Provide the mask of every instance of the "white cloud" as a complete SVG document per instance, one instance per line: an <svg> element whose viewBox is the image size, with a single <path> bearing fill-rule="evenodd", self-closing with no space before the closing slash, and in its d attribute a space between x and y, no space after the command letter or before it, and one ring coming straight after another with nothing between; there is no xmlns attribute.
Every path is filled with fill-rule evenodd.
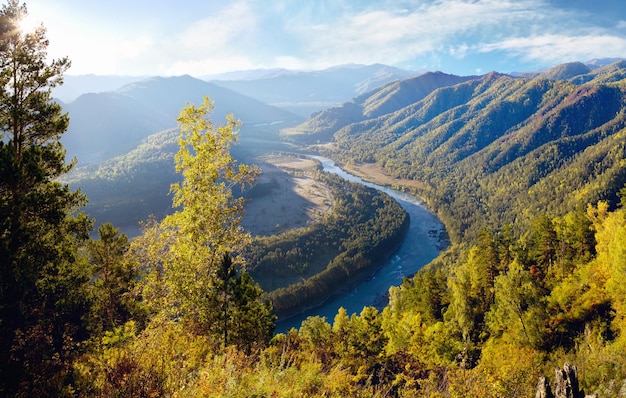
<svg viewBox="0 0 626 398"><path fill-rule="evenodd" d="M470 49L470 48L471 47L464 43L462 44L452 46L449 50L450 55L458 59L463 59L466 55Z"/></svg>
<svg viewBox="0 0 626 398"><path fill-rule="evenodd" d="M268 3L254 0L238 0L234 2L196 3L192 1L184 8L160 5L148 10L136 2L130 12L118 21L111 7L104 17L96 12L104 8L87 3L76 14L71 0L31 0L37 7L30 7L49 30L51 57L69 56L73 64L70 73L126 74L188 74L198 75L223 72L235 69L283 67L298 69L317 69L345 63L380 63L447 69L451 63L457 65L504 51L513 57L544 62L616 56L625 54L622 36L626 21L616 18L612 28L594 26L588 15L555 8L549 0L408 0L400 1L322 0L312 3L295 0L279 0ZM490 69L493 65L472 65ZM121 9L121 0L112 0Z"/></svg>
<svg viewBox="0 0 626 398"><path fill-rule="evenodd" d="M471 47L464 44L458 45L458 41L466 42L474 39L500 35L504 28L511 30L531 29L547 17L543 3L534 0L516 1L481 0L472 2L457 0L445 0L431 3L419 3L411 9L369 9L353 14L345 14L331 24L299 25L293 27L293 31L301 37L313 59L326 58L336 63L355 62L377 62L398 63L416 57L424 56L443 50L458 58L462 58Z"/></svg>
<svg viewBox="0 0 626 398"><path fill-rule="evenodd" d="M215 49L222 50L234 45L237 45L240 41L249 37L256 27L256 18L251 7L246 3L242 1L230 4L224 9L215 15L211 15L195 22L184 30L180 36L176 38L176 44L182 47L193 50L208 50Z"/></svg>
<svg viewBox="0 0 626 398"><path fill-rule="evenodd" d="M607 34L567 35L548 34L544 35L536 35L528 37L512 38L497 42L483 45L479 47L479 52L504 51L528 60L550 63L578 60L585 61L593 58L614 57L619 57L626 54L626 38Z"/></svg>
<svg viewBox="0 0 626 398"><path fill-rule="evenodd" d="M250 56L242 47L254 36L257 25L257 19L252 9L247 3L240 1L229 5L216 14L200 19L184 29L180 34L171 39L163 39L161 44L166 50L165 58L160 61L160 73L171 75L189 74L198 75L222 72L256 67Z"/></svg>

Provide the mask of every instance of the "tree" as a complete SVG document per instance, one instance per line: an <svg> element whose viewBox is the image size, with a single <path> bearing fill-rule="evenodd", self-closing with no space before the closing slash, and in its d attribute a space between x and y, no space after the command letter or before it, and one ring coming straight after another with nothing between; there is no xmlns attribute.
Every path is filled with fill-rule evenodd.
<svg viewBox="0 0 626 398"><path fill-rule="evenodd" d="M482 341L487 337L484 332L484 316L494 301L494 281L498 274L497 266L500 260L490 259L489 251L480 246L474 246L469 249L468 258L455 268L452 276L448 282L450 294L450 304L446 312L446 319L453 321L458 327L465 343Z"/></svg>
<svg viewBox="0 0 626 398"><path fill-rule="evenodd" d="M557 236L552 219L547 215L540 215L533 220L533 224L531 228L529 240L529 253L532 261L540 268L541 272L545 275L555 263L557 253L558 241Z"/></svg>
<svg viewBox="0 0 626 398"><path fill-rule="evenodd" d="M214 334L223 336L223 346L234 344L249 351L255 346L265 344L272 336L276 317L272 313L271 301L261 302L262 290L245 270L240 269L233 263L232 258L229 254L225 254L213 281L214 291L208 300L217 311L207 311L206 313L212 315L212 319L207 319L214 327Z"/></svg>
<svg viewBox="0 0 626 398"><path fill-rule="evenodd" d="M519 261L515 260L510 264L508 271L495 278L495 303L486 316L488 325L494 335L498 336L507 333L515 344L526 345L537 348L542 345L545 332L543 324L547 316L542 298L541 290L536 284L535 280Z"/></svg>
<svg viewBox="0 0 626 398"><path fill-rule="evenodd" d="M165 310L167 317L185 320L199 333L210 335L223 344L249 344L249 340L268 339L272 333L274 320L269 304L259 302L260 290L243 269L244 262L238 253L250 242L250 235L241 228L244 200L234 195L233 190L249 186L258 173L257 167L236 164L229 151L231 143L236 141L236 129L241 125L232 115L228 115L226 125L216 128L209 117L214 105L206 96L201 106L190 105L182 110L178 119L180 126L179 151L176 156L176 170L184 177L180 183L172 185L173 206L180 209L144 233L147 238L139 241L147 245L142 249L133 248L133 252L140 255L141 267L151 270L145 279L144 297L158 301L161 310Z"/></svg>
<svg viewBox="0 0 626 398"><path fill-rule="evenodd" d="M91 330L99 334L105 331L121 325L130 319L135 310L136 304L132 292L138 276L137 270L124 260L124 256L129 248L129 241L127 235L119 233L119 228L115 228L111 223L104 223L98 229L99 239L88 242L92 280L90 285L93 304L91 310Z"/></svg>
<svg viewBox="0 0 626 398"><path fill-rule="evenodd" d="M73 165L65 163L65 152L59 140L67 128L69 119L59 104L52 101L51 89L62 82L62 75L71 64L66 57L46 63L48 41L43 25L31 32L19 31L19 23L27 14L27 7L16 0L10 0L0 10L0 315L0 390L4 395L18 389L32 395L57 391L68 368L68 356L74 352L74 341L80 338L81 315L86 303L85 286L89 279L84 262L77 253L78 244L87 239L90 222L84 214L73 216L86 202L81 192L71 192L68 186L58 182L57 178L70 170Z"/></svg>

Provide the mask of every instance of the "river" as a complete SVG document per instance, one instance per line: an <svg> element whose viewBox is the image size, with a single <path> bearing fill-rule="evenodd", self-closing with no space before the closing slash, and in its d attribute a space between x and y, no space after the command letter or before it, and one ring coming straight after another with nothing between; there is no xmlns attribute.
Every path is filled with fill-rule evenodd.
<svg viewBox="0 0 626 398"><path fill-rule="evenodd" d="M339 308L344 307L349 315L360 312L364 306L375 306L380 310L387 304L387 292L391 286L396 286L402 283L404 277L409 277L413 275L423 266L435 258L443 247L447 246L447 241L444 227L437 217L428 211L423 202L409 194L386 187L367 182L340 169L332 160L321 157L313 157L321 162L324 170L338 175L345 179L378 189L392 196L410 215L410 225L403 243L398 250L371 278L359 284L350 292L335 295L321 305L313 308L303 313L283 320L279 319L276 326L276 333L282 333L293 327L299 328L303 320L310 316L323 316L331 324Z"/></svg>

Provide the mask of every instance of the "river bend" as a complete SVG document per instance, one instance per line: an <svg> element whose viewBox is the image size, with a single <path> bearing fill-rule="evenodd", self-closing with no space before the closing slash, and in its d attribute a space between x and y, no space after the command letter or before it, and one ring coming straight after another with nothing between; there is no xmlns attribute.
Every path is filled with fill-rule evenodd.
<svg viewBox="0 0 626 398"><path fill-rule="evenodd" d="M339 308L344 307L349 315L360 312L364 306L375 306L380 310L387 304L387 292L391 286L396 286L402 283L404 277L412 276L423 266L433 260L447 244L444 226L435 215L429 212L423 202L409 194L365 181L348 173L336 166L335 162L329 159L315 156L314 158L321 162L323 169L328 172L334 173L347 180L380 190L393 197L410 215L410 225L404 240L397 252L377 271L373 275L371 279L359 283L352 291L335 295L322 304L299 314L277 322L276 332L281 333L293 327L299 328L302 321L308 317L318 315L324 317L331 324Z"/></svg>

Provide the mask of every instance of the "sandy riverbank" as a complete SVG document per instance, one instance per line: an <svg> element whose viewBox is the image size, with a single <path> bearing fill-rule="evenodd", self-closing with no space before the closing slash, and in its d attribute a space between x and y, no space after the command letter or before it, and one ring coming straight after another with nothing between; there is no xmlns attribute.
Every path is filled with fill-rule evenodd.
<svg viewBox="0 0 626 398"><path fill-rule="evenodd" d="M261 174L250 192L243 221L243 227L254 235L271 235L295 228L303 227L319 218L330 209L333 199L329 188L311 177L311 172L317 168L317 162L311 159L302 158L286 155L267 155L260 159Z"/></svg>

